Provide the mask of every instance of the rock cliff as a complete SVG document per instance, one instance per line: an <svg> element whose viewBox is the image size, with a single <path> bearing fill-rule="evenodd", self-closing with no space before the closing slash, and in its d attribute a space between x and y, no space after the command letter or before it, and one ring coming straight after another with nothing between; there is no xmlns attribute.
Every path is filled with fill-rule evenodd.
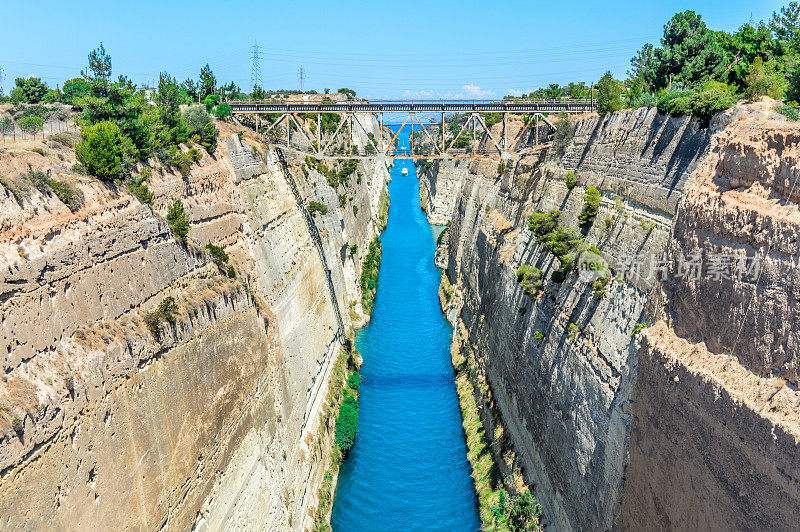
<svg viewBox="0 0 800 532"><path fill-rule="evenodd" d="M376 232L379 202L388 174L382 162L359 166L357 177L335 192L314 169L277 151L243 129L221 124L223 132L215 156L205 153L186 178L161 167L151 178L152 206L139 202L124 189L70 172L72 152L49 147L45 156L16 148L0 153L0 341L4 373L0 380L0 528L7 530L99 528L108 529L304 529L312 523L318 488L327 465L330 434L320 423L331 370L354 319L361 320L357 280L365 251ZM68 182L83 195L83 206L73 212L52 193L36 190L23 174L35 170ZM175 239L164 216L170 203L181 198L191 222L186 244ZM166 320L151 332L144 319L167 295L175 298L179 308L174 324ZM230 258L225 269L218 266L204 247L208 242L224 248ZM327 204L328 213L311 215L304 206L312 199ZM337 192L347 197L341 207Z"/></svg>
<svg viewBox="0 0 800 532"><path fill-rule="evenodd" d="M421 180L421 193L436 192L437 171L445 167L448 183L460 182L447 243L447 275L455 288L446 311L457 326L453 341L469 362L487 434L501 435L492 445L502 471L522 470L525 482L534 486L549 524L557 529L786 528L800 507L793 295L798 290L791 266L796 259L797 192L792 186L799 126L768 120L764 108L736 109L716 119L712 129L701 129L690 119L659 116L653 109L621 112L606 117L586 117L573 124L574 137L561 157L554 150L510 161L500 177L495 163L479 162L458 168L446 161ZM527 218L534 212L562 211L560 224L578 229L585 191L591 185L601 191L599 211L590 227L584 226L584 249L591 246L612 269L598 287L596 274L577 267L560 282L558 260L530 231ZM516 272L525 265L541 269L541 285L527 293ZM727 277L712 269L718 255L751 269L736 276L731 262ZM699 278L687 275L687 261L679 257L701 257L705 265ZM765 255L761 278L742 278L752 272L752 256ZM578 182L572 189L565 180L568 171L577 174ZM449 199L431 199L429 205L444 205Z"/></svg>

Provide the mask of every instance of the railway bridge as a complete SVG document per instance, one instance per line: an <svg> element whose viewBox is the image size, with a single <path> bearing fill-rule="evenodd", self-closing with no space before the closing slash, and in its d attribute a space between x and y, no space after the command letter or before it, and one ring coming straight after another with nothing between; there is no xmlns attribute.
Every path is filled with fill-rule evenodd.
<svg viewBox="0 0 800 532"><path fill-rule="evenodd" d="M594 111L596 107L595 99L552 99L516 100L450 100L350 101L289 102L273 100L228 101L234 115L254 119L257 130L279 144L302 155L330 159L373 158L475 159L479 158L499 160L522 155L548 146L549 133L556 130L551 117L561 114L582 114ZM378 115L380 131L384 132L384 113L400 117L392 129L394 135L387 141L382 134L377 137L368 133L362 122L363 114ZM410 149L400 150L397 145L398 136L409 125L412 132ZM513 133L508 128L508 115L521 115L524 125ZM337 126L331 135L323 140L323 121L329 122L332 115ZM486 115L493 115L495 121L502 121L502 130L493 134ZM355 147L353 131L362 132L367 142L363 148ZM449 140L447 136L447 115L458 115ZM526 132L530 138L522 143ZM262 118L267 126L262 129Z"/></svg>

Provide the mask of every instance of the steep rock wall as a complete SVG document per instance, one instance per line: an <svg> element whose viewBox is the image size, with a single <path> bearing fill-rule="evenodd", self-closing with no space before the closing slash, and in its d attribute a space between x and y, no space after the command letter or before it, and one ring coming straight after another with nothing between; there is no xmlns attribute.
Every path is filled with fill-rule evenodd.
<svg viewBox="0 0 800 532"><path fill-rule="evenodd" d="M310 525L317 489L327 464L320 442L331 436L318 423L332 366L351 321L346 311L340 324L334 309L359 299L356 283L361 257L341 254L347 243L364 249L375 234L378 198L388 175L384 165L360 166L363 183L351 182L347 208L328 200L329 213L312 219L320 241L315 242L302 205L316 189L321 196L337 198L323 177L291 160L284 166L275 152L246 132L243 143L225 126L215 158L206 154L186 179L169 171L156 173L150 182L155 198L152 209L120 190L89 178L69 175L69 164L16 151L0 155L7 178L0 193L2 217L0 224L0 318L4 374L0 385L0 528L11 530L53 528L299 529ZM8 170L28 166L74 183L85 195L85 205L74 214L52 196L30 189L19 198L5 184L25 184ZM174 296L180 308L175 325L162 323L157 337L149 332L142 318L166 296ZM163 216L169 204L180 197L192 222L187 246L175 240ZM203 247L208 241L224 247L237 274L234 280L219 270ZM292 175L301 193L299 205L291 190Z"/></svg>
<svg viewBox="0 0 800 532"><path fill-rule="evenodd" d="M719 118L713 130L699 130L691 120L661 117L654 111L639 110L579 120L563 158L550 154L510 161L505 174L497 178L493 163L474 163L461 174L462 185L454 207L449 239L448 278L456 286L448 316L464 328L466 338L460 338L489 387L484 392L510 438L510 445L543 504L548 522L558 529L665 528L787 527L789 514L796 512L797 442L792 431L796 371L791 294L796 291L791 265L796 256L793 220L752 204L759 200L771 205L797 195L792 188L795 126L762 124L764 113L743 116L739 109ZM562 210L562 223L576 229L585 187L592 184L602 192L600 211L585 238L622 277L610 281L602 298L592 293L592 280L572 272L561 285L549 280L559 262L531 236L526 220L533 211ZM764 243L771 243L756 304L747 312L754 284L723 279L713 282L675 281L679 254L707 256L722 250L750 257ZM545 282L541 292L529 297L518 283L516 272L523 263L541 268ZM640 342L634 334L636 324L667 314ZM740 347L730 352L745 313L748 317ZM570 190L562 180L569 170L577 173L579 185ZM730 187L749 187L749 197ZM706 347L717 352L700 359ZM484 419L487 428L497 420Z"/></svg>

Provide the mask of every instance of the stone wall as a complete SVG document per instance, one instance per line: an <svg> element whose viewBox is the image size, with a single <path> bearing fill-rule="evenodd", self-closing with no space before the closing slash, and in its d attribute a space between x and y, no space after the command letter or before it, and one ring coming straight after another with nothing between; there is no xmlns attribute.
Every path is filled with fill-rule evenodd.
<svg viewBox="0 0 800 532"><path fill-rule="evenodd" d="M354 243L363 251L376 233L377 204L389 173L383 164L359 165L360 183L353 178L344 193L352 199L340 209L337 196L321 176L292 159L284 167L274 150L246 131L243 142L225 124L215 157L205 154L187 178L158 167L150 183L156 199L150 208L121 189L69 173L72 160L49 160L20 150L0 154L7 178L0 190L0 322L4 375L0 381L0 528L11 530L54 528L245 528L270 530L311 526L317 491L329 459L318 451L330 436L318 423L332 366L344 338L334 311L360 299L357 283L361 256L342 252ZM24 167L24 161L74 184L86 197L85 206L73 214L54 197L29 188L20 198L9 189L25 182L7 169ZM192 222L186 245L175 240L164 218L168 205L180 197ZM143 319L166 296L174 296L180 308L175 324L163 323L154 337ZM209 241L226 249L237 277L231 278L214 264L204 247ZM328 203L329 213L311 218L319 237L319 246L313 240L303 204L317 197ZM301 202L291 193L288 171L300 190ZM344 333L351 325L350 312L342 311Z"/></svg>
<svg viewBox="0 0 800 532"><path fill-rule="evenodd" d="M721 223L720 200L706 191L710 166L736 167L739 184L761 179L780 183L788 198L789 165L772 164L781 177L765 176L763 161L785 160L789 139L775 140L775 123L759 129L772 145L753 146L738 129L764 116L740 116L740 110L719 118L713 130L700 130L692 120L668 118L643 109L577 120L574 138L561 158L552 153L510 161L501 177L492 163L474 163L460 172L462 185L455 203L449 238L448 276L456 288L449 316L464 327L470 348L524 472L545 509L546 521L557 529L660 528L718 527L720 522L740 529L747 522L785 529L789 512L797 512L797 441L757 419L764 415L767 389L778 393L768 404L782 405L784 423L791 417L787 405L797 404L792 391L791 312L787 297L795 281L774 290L780 276L788 276L789 261L773 259L764 290L740 355L737 380L756 378L741 365L773 378L750 391L751 403L712 401L734 391L731 379L720 373L708 384L694 386L729 364L702 365L708 376L690 364L677 375L675 346L653 337L665 324L652 328L640 343L635 326L669 310L668 323L682 322L680 335L694 329L705 342L734 335L729 316L741 315L753 288L744 284L735 288L723 281L712 286L683 285L663 280L646 263L637 271L622 264L632 256L672 260L678 252L712 252L712 244L732 247L729 231L774 244L771 256L792 242L790 226L768 215L758 219L766 234L746 229L757 216L727 211L727 223ZM577 229L585 187L592 184L602 191L600 211L585 237L622 276L609 282L602 299L592 291L592 281L573 272L559 285L550 279L559 262L532 237L526 224L530 213L561 209L563 224ZM541 268L545 282L541 292L530 298L518 283L516 272L523 263ZM712 445L728 422L717 420L744 415L748 422L738 424L734 441ZM732 153L741 153L756 161L748 172L741 169ZM577 173L578 185L570 190L563 181L568 170ZM739 464L737 474L722 471L727 459ZM775 435L775 451L758 450ZM745 486L744 477L756 481L759 488ZM779 511L777 500L793 501ZM765 296L776 293L775 304Z"/></svg>

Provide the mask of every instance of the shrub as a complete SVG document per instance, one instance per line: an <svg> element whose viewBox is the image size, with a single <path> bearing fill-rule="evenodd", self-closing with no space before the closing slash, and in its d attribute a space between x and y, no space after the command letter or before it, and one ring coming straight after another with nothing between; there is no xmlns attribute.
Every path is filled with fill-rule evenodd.
<svg viewBox="0 0 800 532"><path fill-rule="evenodd" d="M72 212L78 211L83 204L84 197L82 193L65 182L55 180L49 177L41 171L29 171L24 177L29 180L38 190L44 194L54 193Z"/></svg>
<svg viewBox="0 0 800 532"><path fill-rule="evenodd" d="M714 114L726 110L735 104L738 99L729 87L723 83L708 80L701 85L701 90L691 97L692 114L699 119L700 123L703 127L707 127Z"/></svg>
<svg viewBox="0 0 800 532"><path fill-rule="evenodd" d="M24 423L22 417L17 415L13 418L12 423L12 430L18 434L22 432L24 427Z"/></svg>
<svg viewBox="0 0 800 532"><path fill-rule="evenodd" d="M169 296L164 298L161 302L158 307L158 311L163 318L170 323L175 323L178 310L178 306L173 297Z"/></svg>
<svg viewBox="0 0 800 532"><path fill-rule="evenodd" d="M235 268L231 265L229 265L227 269L227 276L232 279L233 279L236 277L236 273Z"/></svg>
<svg viewBox="0 0 800 532"><path fill-rule="evenodd" d="M311 200L308 204L307 208L308 212L312 214L317 213L324 215L328 213L328 207L323 203Z"/></svg>
<svg viewBox="0 0 800 532"><path fill-rule="evenodd" d="M369 245L368 252L364 260L362 267L360 282L362 290L362 302L365 312L371 313L374 306L374 300L376 295L377 289L379 270L381 259L382 248L380 240L376 237Z"/></svg>
<svg viewBox="0 0 800 532"><path fill-rule="evenodd" d="M65 147L70 148L74 147L74 139L69 133L65 133L56 133L50 136L49 139Z"/></svg>
<svg viewBox="0 0 800 532"><path fill-rule="evenodd" d="M65 388L70 392L74 391L74 378L71 376L67 376L64 380Z"/></svg>
<svg viewBox="0 0 800 532"><path fill-rule="evenodd" d="M543 282L542 271L538 268L528 265L522 265L517 272L517 281L523 288L525 294L531 297L535 296L543 287Z"/></svg>
<svg viewBox="0 0 800 532"><path fill-rule="evenodd" d="M797 108L791 106L786 104L783 104L776 106L775 111L785 116L789 121L794 122L800 120L800 113Z"/></svg>
<svg viewBox="0 0 800 532"><path fill-rule="evenodd" d="M537 341L540 341L544 339L545 337L544 333L540 331L536 331L534 335L534 336Z"/></svg>
<svg viewBox="0 0 800 532"><path fill-rule="evenodd" d="M154 194L149 189L145 181L145 177L140 177L140 178L132 180L130 184L130 193L140 201L151 206L153 202Z"/></svg>
<svg viewBox="0 0 800 532"><path fill-rule="evenodd" d="M228 254L224 250L224 249L211 243L207 243L206 247L209 251L215 263L220 267L221 267L228 262L229 258Z"/></svg>
<svg viewBox="0 0 800 532"><path fill-rule="evenodd" d="M568 189L571 190L577 185L577 177L575 173L573 172L568 172L565 179L565 183Z"/></svg>
<svg viewBox="0 0 800 532"><path fill-rule="evenodd" d="M691 101L692 91L680 91L664 90L659 94L657 102L657 108L660 113L678 116L691 113Z"/></svg>
<svg viewBox="0 0 800 532"><path fill-rule="evenodd" d="M658 101L655 95L650 93L644 93L639 95L631 101L630 107L633 109L636 109L644 107L649 108L653 108L657 106Z"/></svg>
<svg viewBox="0 0 800 532"><path fill-rule="evenodd" d="M30 149L30 151L38 154L44 157L48 156L47 155L47 153L43 148L39 147L34 147Z"/></svg>
<svg viewBox="0 0 800 532"><path fill-rule="evenodd" d="M33 135L42 130L44 122L43 118L36 116L27 116L17 120L17 124L23 132Z"/></svg>
<svg viewBox="0 0 800 532"><path fill-rule="evenodd" d="M177 200L168 208L167 220L175 236L181 241L185 241L187 235L189 230L189 222L188 217L185 212L184 207L181 200Z"/></svg>
<svg viewBox="0 0 800 532"><path fill-rule="evenodd" d="M573 341L577 338L577 336L580 332L580 328L574 323L570 323L568 329L568 335L570 340Z"/></svg>
<svg viewBox="0 0 800 532"><path fill-rule="evenodd" d="M354 244L350 246L349 251L351 255L355 255L358 249L358 245L356 244Z"/></svg>
<svg viewBox="0 0 800 532"><path fill-rule="evenodd" d="M595 296L602 299L605 296L606 288L611 278L603 276L595 280L592 286L592 290Z"/></svg>
<svg viewBox="0 0 800 532"><path fill-rule="evenodd" d="M604 222L606 230L610 230L613 225L614 220L610 216L606 216L608 217L605 217Z"/></svg>
<svg viewBox="0 0 800 532"><path fill-rule="evenodd" d="M530 490L525 490L523 493L513 499L510 505L507 520L510 530L529 530L538 528L540 519L542 515L542 508L536 499L530 492Z"/></svg>
<svg viewBox="0 0 800 532"><path fill-rule="evenodd" d="M124 138L119 127L112 122L104 121L84 128L81 132L81 140L76 148L76 157L89 174L105 180L111 180L120 178Z"/></svg>
<svg viewBox="0 0 800 532"><path fill-rule="evenodd" d="M175 323L178 310L178 306L173 297L169 296L162 300L156 310L155 310L144 315L144 322L153 336L157 337L159 335L161 323L165 321L171 323Z"/></svg>
<svg viewBox="0 0 800 532"><path fill-rule="evenodd" d="M635 336L648 327L648 323L646 322L643 322L636 324L631 335L631 336Z"/></svg>
<svg viewBox="0 0 800 532"><path fill-rule="evenodd" d="M541 213L533 213L529 218L529 228L534 235L538 243L542 243L548 240L550 234L554 232L557 227L562 213L560 210L550 210L547 214Z"/></svg>
<svg viewBox="0 0 800 532"><path fill-rule="evenodd" d="M655 226L655 222L644 219L640 221L640 225L645 234L649 236L653 230Z"/></svg>
<svg viewBox="0 0 800 532"><path fill-rule="evenodd" d="M564 155L567 147L572 140L573 136L573 132L571 123L566 113L561 113L558 119L554 124L556 129L553 134L553 145L555 153L560 157Z"/></svg>
<svg viewBox="0 0 800 532"><path fill-rule="evenodd" d="M348 387L356 391L358 391L360 387L361 383L361 378L359 373L352 373L348 378L347 383Z"/></svg>
<svg viewBox="0 0 800 532"><path fill-rule="evenodd" d="M232 109L230 105L226 103L220 103L214 111L214 115L218 118L223 119L232 115Z"/></svg>
<svg viewBox="0 0 800 532"><path fill-rule="evenodd" d="M498 176L501 176L504 172L506 168L506 162L502 160L498 163L497 172Z"/></svg>
<svg viewBox="0 0 800 532"><path fill-rule="evenodd" d="M335 442L344 455L354 446L357 431L358 419L358 404L356 399L348 395L345 398L341 406L335 425Z"/></svg>
<svg viewBox="0 0 800 532"><path fill-rule="evenodd" d="M583 208L578 218L581 222L581 226L586 227L590 227L592 224L599 210L601 196L599 190L593 186L590 185L585 192L584 197L584 203Z"/></svg>

